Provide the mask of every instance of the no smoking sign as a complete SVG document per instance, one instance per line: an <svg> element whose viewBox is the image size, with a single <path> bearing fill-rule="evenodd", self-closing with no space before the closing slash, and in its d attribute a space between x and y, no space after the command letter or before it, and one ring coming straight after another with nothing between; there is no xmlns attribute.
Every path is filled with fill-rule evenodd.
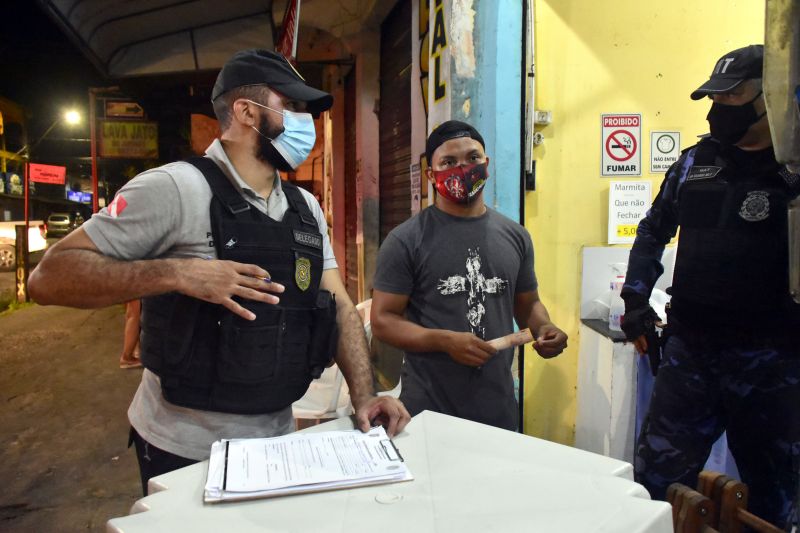
<svg viewBox="0 0 800 533"><path fill-rule="evenodd" d="M601 176L636 176L641 175L641 115L637 114L614 115L605 113L602 117L602 143Z"/></svg>

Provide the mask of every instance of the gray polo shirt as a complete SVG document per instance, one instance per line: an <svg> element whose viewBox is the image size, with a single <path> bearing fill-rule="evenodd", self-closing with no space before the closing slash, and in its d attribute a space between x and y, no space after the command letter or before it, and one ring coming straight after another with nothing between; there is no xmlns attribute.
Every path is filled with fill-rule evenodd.
<svg viewBox="0 0 800 533"><path fill-rule="evenodd" d="M217 258L212 242L209 209L212 193L200 171L188 163L176 162L141 173L122 188L110 205L95 215L82 226L102 254L122 260L193 257ZM158 376L145 369L138 389L128 410L130 423L144 439L161 449L190 459L201 460L208 458L212 442L222 438L271 437L294 431L291 407L275 413L260 415L239 415L197 410L176 406L163 399ZM220 141L216 139L206 151L206 156L215 161L249 203L275 220L282 220L289 205L276 172L272 194L267 198L261 197L243 181L228 158ZM311 194L301 189L323 237L323 269L338 268L329 240L325 219L319 204Z"/></svg>

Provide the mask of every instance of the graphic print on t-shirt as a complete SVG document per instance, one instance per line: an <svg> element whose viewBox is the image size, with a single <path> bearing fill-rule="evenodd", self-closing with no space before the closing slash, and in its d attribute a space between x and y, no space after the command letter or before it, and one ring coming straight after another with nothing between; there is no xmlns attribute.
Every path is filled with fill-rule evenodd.
<svg viewBox="0 0 800 533"><path fill-rule="evenodd" d="M466 318L470 326L471 332L478 337L484 338L485 330L482 322L486 311L484 305L487 295L501 295L508 285L508 281L497 277L486 278L481 271L481 263L480 248L474 250L468 249L466 264L466 276L457 274L440 280L437 288L440 294L445 295L467 294L467 313Z"/></svg>
<svg viewBox="0 0 800 533"><path fill-rule="evenodd" d="M127 201L124 198L121 194L117 194L117 195L109 205L108 204L107 212L111 217L116 218L120 216L128 205Z"/></svg>

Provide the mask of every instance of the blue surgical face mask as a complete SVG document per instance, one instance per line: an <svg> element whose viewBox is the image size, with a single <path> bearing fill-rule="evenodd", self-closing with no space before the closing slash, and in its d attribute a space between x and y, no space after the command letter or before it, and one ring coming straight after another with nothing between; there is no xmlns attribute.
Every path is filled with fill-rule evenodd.
<svg viewBox="0 0 800 533"><path fill-rule="evenodd" d="M254 126L250 126L261 136L269 140L271 144L294 171L307 159L315 143L316 133L313 119L310 113L300 113L287 110L281 112L270 107L251 100L246 100L251 103L282 115L283 119L283 132L274 138L270 138Z"/></svg>

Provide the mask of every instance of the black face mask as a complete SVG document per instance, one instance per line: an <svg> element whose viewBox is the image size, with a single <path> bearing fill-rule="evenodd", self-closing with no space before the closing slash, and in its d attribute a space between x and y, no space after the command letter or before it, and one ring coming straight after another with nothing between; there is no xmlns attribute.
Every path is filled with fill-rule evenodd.
<svg viewBox="0 0 800 533"><path fill-rule="evenodd" d="M270 140L279 136L283 131L283 126L270 127L266 117L262 115L257 132L259 133L256 155L258 159L271 165L279 171L287 172L295 170L291 166L275 148L272 144Z"/></svg>
<svg viewBox="0 0 800 533"><path fill-rule="evenodd" d="M759 92L753 99L746 103L738 106L721 104L717 102L713 103L707 117L710 126L710 130L712 137L727 145L733 145L742 139L747 132L751 125L759 121L766 113L758 114L755 109L753 103L763 92Z"/></svg>

